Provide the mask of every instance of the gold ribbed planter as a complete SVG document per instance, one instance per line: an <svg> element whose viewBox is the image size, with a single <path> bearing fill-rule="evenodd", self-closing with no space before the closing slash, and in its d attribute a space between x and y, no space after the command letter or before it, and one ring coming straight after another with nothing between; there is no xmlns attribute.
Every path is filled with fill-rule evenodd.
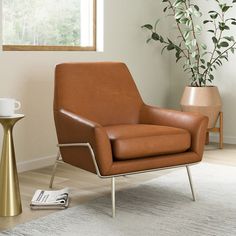
<svg viewBox="0 0 236 236"><path fill-rule="evenodd" d="M214 86L208 87L185 87L185 89L180 103L183 111L190 112L195 112L200 113L208 117L209 119L208 128L214 128L216 124L219 113L221 111L222 105L221 97L218 88Z"/></svg>

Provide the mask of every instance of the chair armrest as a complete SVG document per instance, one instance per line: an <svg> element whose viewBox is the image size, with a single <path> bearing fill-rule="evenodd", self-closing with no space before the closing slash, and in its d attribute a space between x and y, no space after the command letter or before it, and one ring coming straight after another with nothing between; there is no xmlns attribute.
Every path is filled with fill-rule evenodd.
<svg viewBox="0 0 236 236"><path fill-rule="evenodd" d="M95 122L89 120L81 116L65 110L61 108L61 110L54 110L54 116L56 127L57 132L58 140L60 144L76 143L89 143L93 149L98 166L102 175L108 170L109 170L112 164L112 154L111 145L108 137L106 132L103 127L99 124Z"/></svg>
<svg viewBox="0 0 236 236"><path fill-rule="evenodd" d="M201 157L202 157L204 149L206 134L208 123L208 117L199 114L188 112L183 112L172 110L164 109L147 105L143 105L140 114L140 123L150 124L154 124L179 128L185 129L189 131L191 135L191 151L195 152Z"/></svg>

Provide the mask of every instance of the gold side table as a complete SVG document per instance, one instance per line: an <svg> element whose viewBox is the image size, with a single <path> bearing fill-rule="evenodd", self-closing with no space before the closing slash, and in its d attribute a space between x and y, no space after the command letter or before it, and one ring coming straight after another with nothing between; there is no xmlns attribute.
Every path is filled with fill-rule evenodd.
<svg viewBox="0 0 236 236"><path fill-rule="evenodd" d="M4 131L4 135L2 148L2 152L0 168L0 216L14 216L18 215L22 213L22 209L20 193L18 177L15 157L14 146L12 132L15 123L25 116L21 114L17 114L10 117L0 117L0 123L2 124Z"/></svg>

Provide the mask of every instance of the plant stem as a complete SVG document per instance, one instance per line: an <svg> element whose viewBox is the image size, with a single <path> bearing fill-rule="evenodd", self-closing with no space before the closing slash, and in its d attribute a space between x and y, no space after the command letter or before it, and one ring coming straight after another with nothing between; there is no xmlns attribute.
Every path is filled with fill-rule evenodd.
<svg viewBox="0 0 236 236"><path fill-rule="evenodd" d="M184 55L184 50L180 48L180 47L175 44L172 45L175 45L176 49L177 47L179 51L180 50ZM163 39L163 42L162 43L167 45L171 44ZM185 57L188 59L186 56Z"/></svg>
<svg viewBox="0 0 236 236"><path fill-rule="evenodd" d="M208 74L209 70L212 66L214 63L215 62L214 57L217 47L217 43L215 43L214 49L211 56L209 63L210 63L209 65L203 73L204 80L206 81L206 78ZM220 41L222 36L223 30L220 30L220 32L217 42L219 42ZM215 37L216 35L217 27L216 29L215 20L214 23L216 32L215 30ZM224 22L224 14L222 11L222 19ZM218 56L217 59L219 58Z"/></svg>
<svg viewBox="0 0 236 236"><path fill-rule="evenodd" d="M183 35L182 31L178 22L176 22L178 29L184 42L186 41ZM169 3L174 14L175 17L175 10L170 0L168 0ZM189 59L187 55L185 54L183 50L182 49L184 56L188 59Z"/></svg>
<svg viewBox="0 0 236 236"><path fill-rule="evenodd" d="M219 55L214 59L212 59L211 65L205 70L203 76L205 73L205 78L207 75L209 70L216 61L227 52L236 45L236 42L234 42L231 46L226 49Z"/></svg>
<svg viewBox="0 0 236 236"><path fill-rule="evenodd" d="M182 51L183 53L186 58L189 62L191 65L191 62L190 53L188 48L186 48L187 52L187 55L184 51L183 49ZM186 39L185 39L179 23L176 21L177 27L179 31L183 41L186 42ZM175 13L176 13L174 8L170 0L168 0L168 2L174 14L175 17ZM190 67L193 77L195 77L195 73L193 69L191 68Z"/></svg>
<svg viewBox="0 0 236 236"><path fill-rule="evenodd" d="M198 56L197 61L197 71L199 75L200 56L200 49L196 35L194 24L193 18L192 17L190 13L190 15L191 25L194 39L196 40L196 44ZM190 7L191 3L190 0L188 0L189 5ZM186 7L188 7L186 3L185 2ZM200 80L199 82L201 83Z"/></svg>

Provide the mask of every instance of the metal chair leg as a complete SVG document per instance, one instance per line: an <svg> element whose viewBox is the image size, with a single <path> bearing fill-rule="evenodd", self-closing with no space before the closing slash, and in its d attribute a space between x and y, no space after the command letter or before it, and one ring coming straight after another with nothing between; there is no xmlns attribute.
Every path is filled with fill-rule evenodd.
<svg viewBox="0 0 236 236"><path fill-rule="evenodd" d="M51 177L50 181L49 188L52 188L53 183L55 175L58 162L61 156L60 153L60 151L59 151L54 165L53 168Z"/></svg>
<svg viewBox="0 0 236 236"><path fill-rule="evenodd" d="M196 201L196 199L193 185L192 180L191 174L189 166L186 166L187 171L190 185L191 190L193 199L193 201Z"/></svg>
<svg viewBox="0 0 236 236"><path fill-rule="evenodd" d="M112 205L112 217L115 218L116 211L115 213L116 210L115 207L115 177L112 177L111 180L111 191Z"/></svg>

